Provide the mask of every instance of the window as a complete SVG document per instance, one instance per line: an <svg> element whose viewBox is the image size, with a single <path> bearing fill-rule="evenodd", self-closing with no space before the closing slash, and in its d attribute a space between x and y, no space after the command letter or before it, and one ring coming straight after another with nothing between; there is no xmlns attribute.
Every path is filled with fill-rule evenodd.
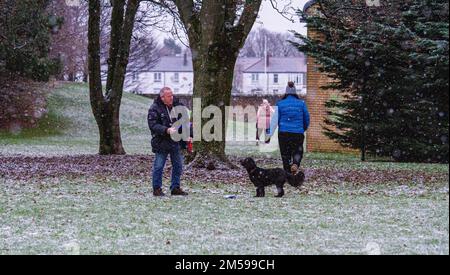
<svg viewBox="0 0 450 275"><path fill-rule="evenodd" d="M177 94L179 93L179 88L174 88L174 93Z"/></svg>
<svg viewBox="0 0 450 275"><path fill-rule="evenodd" d="M174 83L179 83L179 73L174 73L174 78L173 79Z"/></svg>
<svg viewBox="0 0 450 275"><path fill-rule="evenodd" d="M276 94L280 91L278 89L274 89L273 92L275 94Z"/></svg>
<svg viewBox="0 0 450 275"><path fill-rule="evenodd" d="M132 75L132 81L135 82L139 81L139 73L137 72L133 72Z"/></svg>
<svg viewBox="0 0 450 275"><path fill-rule="evenodd" d="M298 74L297 77L297 84L303 85L304 83L304 74Z"/></svg>
<svg viewBox="0 0 450 275"><path fill-rule="evenodd" d="M253 74L252 75L252 82L254 83L259 82L259 74L255 73Z"/></svg>
<svg viewBox="0 0 450 275"><path fill-rule="evenodd" d="M295 75L290 75L289 77L289 81L293 81L296 85L303 85L303 74L293 74Z"/></svg>
<svg viewBox="0 0 450 275"><path fill-rule="evenodd" d="M161 73L154 73L154 82L161 82L162 80L162 78Z"/></svg>
<svg viewBox="0 0 450 275"><path fill-rule="evenodd" d="M160 93L160 89L156 88L155 87L153 91L155 94L159 94Z"/></svg>
<svg viewBox="0 0 450 275"><path fill-rule="evenodd" d="M279 75L278 74L274 74L273 77L273 82L274 84L278 84L279 82Z"/></svg>

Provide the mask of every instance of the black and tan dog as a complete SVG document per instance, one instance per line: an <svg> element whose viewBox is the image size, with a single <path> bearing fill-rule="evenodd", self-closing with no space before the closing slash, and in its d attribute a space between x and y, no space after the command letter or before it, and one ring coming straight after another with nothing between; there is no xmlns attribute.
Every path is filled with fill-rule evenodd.
<svg viewBox="0 0 450 275"><path fill-rule="evenodd" d="M241 165L246 169L249 174L250 179L257 189L256 190L256 197L265 197L265 186L276 185L278 193L275 197L283 197L285 193L284 192L284 184L287 182L294 187L299 187L303 184L305 177L304 173L300 171L293 171L293 174L285 172L284 170L279 168L273 169L264 169L257 167L256 162L251 158L247 158L240 161Z"/></svg>

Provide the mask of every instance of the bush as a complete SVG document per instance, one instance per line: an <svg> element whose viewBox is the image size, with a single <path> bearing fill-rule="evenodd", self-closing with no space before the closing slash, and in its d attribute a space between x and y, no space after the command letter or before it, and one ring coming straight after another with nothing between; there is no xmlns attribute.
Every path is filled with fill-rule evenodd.
<svg viewBox="0 0 450 275"><path fill-rule="evenodd" d="M47 85L42 83L37 83L16 75L11 75L6 76L4 74L0 76L0 83L3 83L0 87L0 130L5 130L14 134L19 133L25 128L33 128L37 126L39 120L45 116L47 112L46 107L46 101L44 89Z"/></svg>

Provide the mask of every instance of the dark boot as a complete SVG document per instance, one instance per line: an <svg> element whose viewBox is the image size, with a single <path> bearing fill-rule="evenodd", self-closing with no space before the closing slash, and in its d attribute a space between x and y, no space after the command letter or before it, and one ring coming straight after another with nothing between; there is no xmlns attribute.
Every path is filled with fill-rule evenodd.
<svg viewBox="0 0 450 275"><path fill-rule="evenodd" d="M161 188L158 188L153 191L153 195L156 197L164 197L165 195L162 190Z"/></svg>
<svg viewBox="0 0 450 275"><path fill-rule="evenodd" d="M189 194L185 192L180 188L178 187L176 188L175 188L171 191L171 195L176 196L186 196Z"/></svg>

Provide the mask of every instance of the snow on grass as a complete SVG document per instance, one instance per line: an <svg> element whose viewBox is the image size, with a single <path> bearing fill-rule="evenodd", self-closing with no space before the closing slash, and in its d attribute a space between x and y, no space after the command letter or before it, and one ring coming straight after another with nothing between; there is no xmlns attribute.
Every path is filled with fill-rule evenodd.
<svg viewBox="0 0 450 275"><path fill-rule="evenodd" d="M365 254L376 251L377 245L381 254L449 254L449 202L448 193L430 191L421 196L400 194L352 195L343 191L336 194L320 193L305 195L289 187L285 199L272 198L272 190L267 190L268 197L259 200L253 197L254 189L250 186L185 184L191 196L184 198L152 198L150 185L135 179L126 182L104 181L80 178L76 180L56 179L28 182L0 180L0 254L104 254L297 254ZM224 199L227 194L237 194L237 199Z"/></svg>
<svg viewBox="0 0 450 275"><path fill-rule="evenodd" d="M47 100L52 120L44 120L38 129L28 130L16 135L5 133L0 133L0 154L9 155L17 154L47 156L75 154L98 154L99 133L91 109L89 100L88 87L83 84L64 84L50 93ZM124 93L121 110L121 120L122 138L126 151L130 153L147 153L151 152L150 141L150 134L147 124L147 111L152 101L145 97Z"/></svg>
<svg viewBox="0 0 450 275"><path fill-rule="evenodd" d="M41 176L37 179L17 180L0 176L0 254L212 254L449 254L449 228L448 165L380 162L360 162L357 155L306 153L303 164L309 180L301 191L287 187L287 196L282 199L271 198L273 190L267 190L268 197L261 199L253 198L255 190L251 185L229 184L215 172L214 183L185 183L190 194L189 198L153 198L151 193L146 164L142 163L123 177L106 176L99 178L78 173L71 180L63 175ZM96 154L98 149L98 133L90 108L87 86L76 84L62 86L51 93L49 100L52 116L38 129L16 135L0 134L0 155L57 156ZM150 100L134 95L124 94L121 114L122 135L126 151L140 162L138 154L150 154L150 136L146 120ZM227 154L241 157L259 156L262 167L281 167L279 152L266 152L250 141L246 143L230 142L227 148ZM249 137L254 138L254 127L249 127ZM243 123L236 122L238 131L243 131ZM237 195L236 199L224 199L229 194Z"/></svg>

